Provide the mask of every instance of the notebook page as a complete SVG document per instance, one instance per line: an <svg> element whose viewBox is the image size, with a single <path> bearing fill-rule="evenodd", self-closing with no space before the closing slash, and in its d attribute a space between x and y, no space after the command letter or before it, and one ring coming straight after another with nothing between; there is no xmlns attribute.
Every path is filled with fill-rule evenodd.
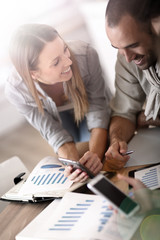
<svg viewBox="0 0 160 240"><path fill-rule="evenodd" d="M41 160L33 170L29 176L27 180L23 185L19 193L20 195L24 194L30 194L43 193L47 193L55 191L62 191L69 188L72 184L73 182L69 180L68 179L68 178L64 176L64 166L54 157L52 157L48 156Z"/></svg>

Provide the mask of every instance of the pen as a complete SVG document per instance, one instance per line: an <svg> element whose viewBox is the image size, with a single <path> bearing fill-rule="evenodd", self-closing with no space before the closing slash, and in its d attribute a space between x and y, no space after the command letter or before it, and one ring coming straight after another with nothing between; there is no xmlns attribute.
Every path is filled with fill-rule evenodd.
<svg viewBox="0 0 160 240"><path fill-rule="evenodd" d="M135 151L131 150L129 151L128 151L124 153L120 154L123 156L125 156L133 153Z"/></svg>

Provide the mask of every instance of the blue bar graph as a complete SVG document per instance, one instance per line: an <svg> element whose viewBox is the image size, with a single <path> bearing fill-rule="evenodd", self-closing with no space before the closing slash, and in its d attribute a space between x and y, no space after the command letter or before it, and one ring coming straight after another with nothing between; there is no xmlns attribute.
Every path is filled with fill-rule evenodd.
<svg viewBox="0 0 160 240"><path fill-rule="evenodd" d="M91 206L91 204L78 204L75 206Z"/></svg>
<svg viewBox="0 0 160 240"><path fill-rule="evenodd" d="M49 228L50 231L69 231L73 228Z"/></svg>
<svg viewBox="0 0 160 240"><path fill-rule="evenodd" d="M42 184L44 185L48 178L49 178L50 174L46 175L46 178L45 178Z"/></svg>
<svg viewBox="0 0 160 240"><path fill-rule="evenodd" d="M67 176L62 182L63 185L66 181L67 179Z"/></svg>
<svg viewBox="0 0 160 240"><path fill-rule="evenodd" d="M36 176L34 176L31 181L34 181L35 177Z"/></svg>
<svg viewBox="0 0 160 240"><path fill-rule="evenodd" d="M31 182L35 185L47 185L52 184L50 185L60 184L64 184L66 182L67 178L68 177L64 177L63 171L61 172L59 172L51 174L43 174L36 176L34 176L31 180Z"/></svg>
<svg viewBox="0 0 160 240"><path fill-rule="evenodd" d="M35 180L34 184L36 184L39 178L40 178L40 174Z"/></svg>
<svg viewBox="0 0 160 240"><path fill-rule="evenodd" d="M62 218L80 218L82 216L62 216Z"/></svg>
<svg viewBox="0 0 160 240"><path fill-rule="evenodd" d="M58 220L58 222L77 222L79 220Z"/></svg>
<svg viewBox="0 0 160 240"><path fill-rule="evenodd" d="M155 168L150 169L147 173L143 174L145 175L141 177L143 178L141 179L144 184L149 188L153 188L157 186L159 184L158 181L158 176L157 169Z"/></svg>
<svg viewBox="0 0 160 240"><path fill-rule="evenodd" d="M84 212L66 212L66 214L74 214L79 215L80 214L84 214Z"/></svg>
<svg viewBox="0 0 160 240"><path fill-rule="evenodd" d="M52 175L48 181L47 184L49 184L55 175L55 173L53 174Z"/></svg>
<svg viewBox="0 0 160 240"><path fill-rule="evenodd" d="M89 208L70 208L70 210L87 210Z"/></svg>
<svg viewBox="0 0 160 240"><path fill-rule="evenodd" d="M43 175L37 185L39 185L42 181L45 176L46 175Z"/></svg>
<svg viewBox="0 0 160 240"><path fill-rule="evenodd" d="M60 168L59 171L64 171L66 169L64 168Z"/></svg>
<svg viewBox="0 0 160 240"><path fill-rule="evenodd" d="M49 228L49 231L71 231L79 221L83 215L87 212L88 208L93 205L94 200L91 200L88 199L84 200L84 203L77 203L72 207L68 208L64 215L59 218L56 222L53 227Z"/></svg>
<svg viewBox="0 0 160 240"><path fill-rule="evenodd" d="M64 176L64 175L63 173L57 182L58 183L62 182L61 181Z"/></svg>
<svg viewBox="0 0 160 240"><path fill-rule="evenodd" d="M48 164L41 166L42 169L53 168L60 168L61 166L62 165L54 164Z"/></svg>
<svg viewBox="0 0 160 240"><path fill-rule="evenodd" d="M58 178L61 174L62 173L58 173L55 177L53 181L52 180L52 184L54 184Z"/></svg>
<svg viewBox="0 0 160 240"><path fill-rule="evenodd" d="M102 205L102 212L100 213L101 217L100 216L99 222L100 222L97 230L99 231L97 232L101 232L103 230L104 226L108 221L113 214L113 210L109 209L108 207L104 202L104 205Z"/></svg>

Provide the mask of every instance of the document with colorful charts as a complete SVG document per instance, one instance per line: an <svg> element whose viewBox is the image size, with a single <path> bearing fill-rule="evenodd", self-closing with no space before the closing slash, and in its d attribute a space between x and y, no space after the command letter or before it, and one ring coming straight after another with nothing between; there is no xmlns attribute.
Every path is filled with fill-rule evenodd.
<svg viewBox="0 0 160 240"><path fill-rule="evenodd" d="M102 197L97 195L86 194L71 192L67 192L61 200L57 199L55 200L44 210L27 226L16 236L16 240L25 240L23 239L32 240L52 240L50 239L59 240L104 240L108 239L113 240L129 240L133 235L142 221L142 217L138 216L135 216L131 218L125 218L116 213L111 209L109 207L109 202Z"/></svg>
<svg viewBox="0 0 160 240"><path fill-rule="evenodd" d="M52 198L62 197L66 191L71 190L73 190L71 186L73 182L68 179L68 178L64 176L64 166L54 157L48 156L41 160L33 170L30 174L28 178L23 180L19 183L17 184L9 191L2 196L2 200L27 201L31 201L35 202Z"/></svg>

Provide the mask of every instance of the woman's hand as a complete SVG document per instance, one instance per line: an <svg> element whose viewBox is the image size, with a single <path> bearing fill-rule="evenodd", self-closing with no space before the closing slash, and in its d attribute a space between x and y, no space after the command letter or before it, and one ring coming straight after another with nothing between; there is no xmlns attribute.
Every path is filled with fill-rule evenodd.
<svg viewBox="0 0 160 240"><path fill-rule="evenodd" d="M79 162L87 168L95 175L100 172L101 168L102 170L103 165L100 159L97 154L89 151L87 151L79 161ZM86 181L88 177L87 173L79 169L77 169L73 171L73 167L69 166L65 168L65 176L66 176L71 180L75 182L82 182Z"/></svg>
<svg viewBox="0 0 160 240"><path fill-rule="evenodd" d="M133 187L134 191L136 191L140 189L146 188L146 186L138 179L133 178L124 176L120 174L117 175L117 176L120 180L124 180L125 181L130 185Z"/></svg>
<svg viewBox="0 0 160 240"><path fill-rule="evenodd" d="M118 174L117 176L120 180L124 180L125 181L130 185L133 187L133 194L132 198L136 200L139 203L140 207L140 213L147 213L145 212L149 211L154 208L154 204L152 200L152 191L145 186L140 180L129 177L128 177Z"/></svg>

